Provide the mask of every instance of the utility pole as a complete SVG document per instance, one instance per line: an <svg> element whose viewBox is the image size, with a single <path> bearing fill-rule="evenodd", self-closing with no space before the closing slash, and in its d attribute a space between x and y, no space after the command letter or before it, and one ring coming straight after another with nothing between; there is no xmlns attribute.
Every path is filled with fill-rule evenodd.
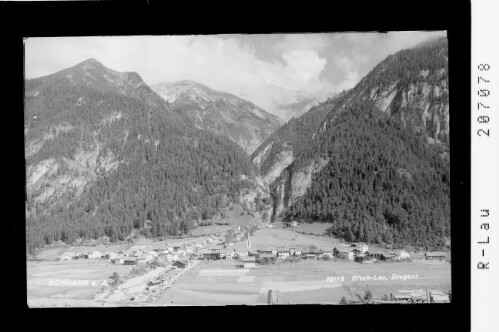
<svg viewBox="0 0 499 332"><path fill-rule="evenodd" d="M279 304L280 292L276 290L269 290L268 293L268 305L274 305Z"/></svg>

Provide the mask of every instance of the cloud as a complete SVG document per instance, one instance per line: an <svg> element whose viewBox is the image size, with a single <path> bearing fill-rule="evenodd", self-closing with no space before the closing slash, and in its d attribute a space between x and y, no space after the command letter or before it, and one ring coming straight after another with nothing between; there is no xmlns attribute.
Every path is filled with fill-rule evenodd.
<svg viewBox="0 0 499 332"><path fill-rule="evenodd" d="M289 34L285 35L283 39L279 42L274 45L274 52L279 54L284 53L295 50L313 50L317 52L323 51L328 47L329 41L327 34L314 34L310 33L308 34Z"/></svg>
<svg viewBox="0 0 499 332"><path fill-rule="evenodd" d="M341 82L333 87L334 92L339 92L353 87L360 81L361 77L358 67L358 62L361 62L365 60L356 61L348 57L344 56L336 59L336 63L338 67L342 68L344 72L344 77Z"/></svg>
<svg viewBox="0 0 499 332"><path fill-rule="evenodd" d="M443 33L411 32L381 34L377 33L363 33L239 35L182 36L81 37L29 38L25 41L25 70L27 79L50 74L72 66L89 58L95 58L109 68L119 71L137 71L150 86L161 82L188 79L205 84L215 89L239 95L265 108L270 107L273 99L271 91L284 90L297 90L320 94L330 94L352 87L371 69L386 56L403 48L411 47L425 39Z"/></svg>

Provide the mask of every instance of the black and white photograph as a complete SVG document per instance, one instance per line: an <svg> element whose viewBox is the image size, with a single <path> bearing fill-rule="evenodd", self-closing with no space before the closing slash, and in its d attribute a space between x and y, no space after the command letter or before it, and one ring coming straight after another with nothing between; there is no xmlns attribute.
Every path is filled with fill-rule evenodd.
<svg viewBox="0 0 499 332"><path fill-rule="evenodd" d="M24 39L24 140L26 183L26 295L29 308L76 307L279 305L321 304L326 305L425 304L452 303L450 134L449 69L448 35L446 30L411 31L313 32L292 33L29 37Z"/></svg>

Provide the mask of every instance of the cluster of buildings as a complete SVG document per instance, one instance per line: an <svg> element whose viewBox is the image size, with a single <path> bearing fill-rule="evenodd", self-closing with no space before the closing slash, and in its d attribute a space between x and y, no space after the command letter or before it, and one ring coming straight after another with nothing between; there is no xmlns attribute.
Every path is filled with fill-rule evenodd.
<svg viewBox="0 0 499 332"><path fill-rule="evenodd" d="M420 289L418 290L399 290L399 294L390 294L390 301L395 302L418 303L450 303L450 298L449 294L436 290L428 290Z"/></svg>
<svg viewBox="0 0 499 332"><path fill-rule="evenodd" d="M297 247L283 248L273 247L263 248L256 251L251 251L241 243L225 243L225 235L221 234L208 236L203 239L180 245L172 245L166 244L159 248L154 248L150 246L133 246L128 249L117 252L108 252L102 253L96 250L86 253L66 252L59 256L56 261L84 259L108 259L114 264L135 265L155 262L158 258L171 264L173 268L188 268L191 261L200 259L207 260L232 260L236 259L242 262L245 268L256 268L256 263L265 260L274 262L286 259L290 257L296 257L302 259L321 259L334 258L363 263L372 263L378 261L398 261L410 259L409 253L403 250L392 252L384 250L369 249L368 245L363 243L347 244L336 247L332 250L314 247ZM425 260L446 260L446 254L442 252L425 253ZM243 235L245 230L240 228L234 229L236 234Z"/></svg>
<svg viewBox="0 0 499 332"><path fill-rule="evenodd" d="M392 252L384 250L377 249L373 249L369 250L368 245L363 243L356 243L358 244L353 244L339 248L334 248L333 251L334 256L340 258L350 261L355 261L361 263L372 263L378 261L384 261L388 262L393 261L399 261L409 259L410 257L409 253L403 250Z"/></svg>
<svg viewBox="0 0 499 332"><path fill-rule="evenodd" d="M256 251L251 251L245 248L241 249L234 248L228 249L221 246L212 246L203 250L198 256L198 259L213 260L225 259L226 260L238 259L242 261L249 257L257 262L265 259L273 261L277 261L286 259L290 257L295 257L303 259L319 259L334 258L363 263L373 263L377 261L383 261L387 262L394 261L400 261L410 259L410 255L407 251L401 250L394 252L390 252L385 250L369 249L368 245L363 243L355 243L357 244L345 245L340 247L336 247L332 250L314 247L298 247L283 248L271 247L260 249ZM445 253L426 253L426 259L445 259Z"/></svg>
<svg viewBox="0 0 499 332"><path fill-rule="evenodd" d="M224 242L223 235L211 235L198 242L194 241L188 244L176 245L172 245L166 244L158 249L151 246L133 246L127 249L117 252L111 251L103 253L96 250L87 253L81 252L65 252L55 259L59 261L85 259L105 259L114 264L135 265L154 262L156 259L160 258L165 261L172 263L172 267L177 268L185 268L190 266L189 260L197 259L202 256L200 251L203 247L211 245L217 245Z"/></svg>
<svg viewBox="0 0 499 332"><path fill-rule="evenodd" d="M63 253L54 260L59 261L72 260L85 259L100 259L105 257L109 257L113 253L109 252L105 253L104 254L96 250L89 252L86 253L82 252L65 252Z"/></svg>

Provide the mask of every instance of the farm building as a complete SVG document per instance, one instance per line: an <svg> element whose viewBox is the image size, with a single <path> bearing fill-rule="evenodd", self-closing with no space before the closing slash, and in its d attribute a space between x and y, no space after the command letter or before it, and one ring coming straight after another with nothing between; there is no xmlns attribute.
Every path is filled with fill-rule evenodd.
<svg viewBox="0 0 499 332"><path fill-rule="evenodd" d="M173 261L178 260L179 256L175 254L171 253L168 254L164 256L167 261Z"/></svg>
<svg viewBox="0 0 499 332"><path fill-rule="evenodd" d="M364 254L362 254L355 257L355 261L361 263L373 263L371 256Z"/></svg>
<svg viewBox="0 0 499 332"><path fill-rule="evenodd" d="M264 248L266 249L262 249L258 250L258 252L259 254L272 255L276 256L277 254L277 249L271 248Z"/></svg>
<svg viewBox="0 0 499 332"><path fill-rule="evenodd" d="M92 252L88 254L88 258L91 259L95 259L99 258L99 260L102 256L102 253L98 251L92 251Z"/></svg>
<svg viewBox="0 0 499 332"><path fill-rule="evenodd" d="M182 257L186 255L186 251L183 249L178 249L173 252L178 255L180 257Z"/></svg>
<svg viewBox="0 0 499 332"><path fill-rule="evenodd" d="M231 250L227 249L221 249L220 252L220 258L223 259L232 259L234 256L234 251L232 248Z"/></svg>
<svg viewBox="0 0 499 332"><path fill-rule="evenodd" d="M189 261L181 260L176 260L172 265L179 269L184 269L190 267L190 263Z"/></svg>
<svg viewBox="0 0 499 332"><path fill-rule="evenodd" d="M304 252L302 256L306 259L317 259L317 255L313 252L306 252L305 254Z"/></svg>
<svg viewBox="0 0 499 332"><path fill-rule="evenodd" d="M247 256L249 257L245 257L241 260L244 262L256 262L256 257L254 256Z"/></svg>
<svg viewBox="0 0 499 332"><path fill-rule="evenodd" d="M125 259L123 258L113 258L112 260L111 258L111 263L116 264L124 264Z"/></svg>
<svg viewBox="0 0 499 332"><path fill-rule="evenodd" d="M256 268L256 263L254 262L243 262L243 268L247 269Z"/></svg>
<svg viewBox="0 0 499 332"><path fill-rule="evenodd" d="M302 252L301 249L295 248L290 248L289 251L290 256L301 256Z"/></svg>
<svg viewBox="0 0 499 332"><path fill-rule="evenodd" d="M326 249L322 249L320 252L320 256L322 257L326 256L333 257L333 252L330 250Z"/></svg>
<svg viewBox="0 0 499 332"><path fill-rule="evenodd" d="M211 235L205 239L206 242L210 244L216 244L220 242L222 240L216 236L212 235Z"/></svg>
<svg viewBox="0 0 499 332"><path fill-rule="evenodd" d="M125 258L123 264L126 265L137 265L137 263L138 263L136 259L132 259L128 258L126 260Z"/></svg>
<svg viewBox="0 0 499 332"><path fill-rule="evenodd" d="M366 251L366 255L370 256L371 258L371 259L380 261L385 260L385 257L386 253L376 250L372 250L367 252Z"/></svg>
<svg viewBox="0 0 499 332"><path fill-rule="evenodd" d="M425 259L428 260L434 260L445 261L446 257L446 253L444 252L428 252L430 253L425 253Z"/></svg>
<svg viewBox="0 0 499 332"><path fill-rule="evenodd" d="M233 259L235 254L234 250L229 250L231 251L226 251L225 255L225 259L227 260L231 260Z"/></svg>
<svg viewBox="0 0 499 332"><path fill-rule="evenodd" d="M148 246L131 246L133 247L129 248L130 256L132 256L139 257L143 255L143 253L149 249Z"/></svg>
<svg viewBox="0 0 499 332"><path fill-rule="evenodd" d="M208 251L203 253L203 259L206 260L216 260L220 259L220 251L216 252L217 251Z"/></svg>
<svg viewBox="0 0 499 332"><path fill-rule="evenodd" d="M297 221L292 221L290 222L289 222L286 224L288 228L289 227L295 227L299 224L298 223Z"/></svg>
<svg viewBox="0 0 499 332"><path fill-rule="evenodd" d="M240 257L245 257L249 256L249 251L247 250L238 250L240 251L236 251L236 254Z"/></svg>
<svg viewBox="0 0 499 332"><path fill-rule="evenodd" d="M79 258L77 259L84 259L85 257L85 253L81 252L80 252L75 255Z"/></svg>
<svg viewBox="0 0 499 332"><path fill-rule="evenodd" d="M354 255L353 251L349 250L340 250L336 248L334 248L333 251L334 255L339 258L342 259L348 260L349 261L353 261L354 257Z"/></svg>
<svg viewBox="0 0 499 332"><path fill-rule="evenodd" d="M259 254L258 259L260 263L266 262L269 261L275 262L277 258L276 256L272 254L268 254L262 253L263 254Z"/></svg>
<svg viewBox="0 0 499 332"><path fill-rule="evenodd" d="M415 302L418 303L427 302L429 301L428 294L424 289L417 289L415 290L399 290L399 294L395 295L391 294L391 299L394 301Z"/></svg>
<svg viewBox="0 0 499 332"><path fill-rule="evenodd" d="M287 259L285 258L289 257L289 251L283 250L279 250L277 253L277 257L284 259Z"/></svg>
<svg viewBox="0 0 499 332"><path fill-rule="evenodd" d="M357 249L362 254L366 253L368 250L368 245L363 243L356 243L351 245L351 248Z"/></svg>
<svg viewBox="0 0 499 332"><path fill-rule="evenodd" d="M428 295L430 304L431 303L448 303L450 302L450 298L449 294L440 291L432 290L428 290Z"/></svg>
<svg viewBox="0 0 499 332"><path fill-rule="evenodd" d="M71 260L76 256L75 252L65 252L59 256L59 261Z"/></svg>
<svg viewBox="0 0 499 332"><path fill-rule="evenodd" d="M149 254L145 257L144 261L146 262L150 262L154 261L156 257L150 254Z"/></svg>
<svg viewBox="0 0 499 332"><path fill-rule="evenodd" d="M196 253L193 253L188 257L192 260L198 260L201 256L202 258L202 256Z"/></svg>
<svg viewBox="0 0 499 332"><path fill-rule="evenodd" d="M403 302L410 302L411 300L411 296L408 294L401 294L399 295L391 295L391 299L392 301Z"/></svg>
<svg viewBox="0 0 499 332"><path fill-rule="evenodd" d="M185 250L186 254L189 254L194 252L194 247L189 246L185 248Z"/></svg>
<svg viewBox="0 0 499 332"><path fill-rule="evenodd" d="M398 251L396 255L397 255L397 259L399 260L410 259L410 256L408 252L403 250L399 250L401 251Z"/></svg>
<svg viewBox="0 0 499 332"><path fill-rule="evenodd" d="M397 259L397 254L395 253L387 253L382 255L382 259L380 260L384 261L388 261L390 262L392 261L396 261Z"/></svg>
<svg viewBox="0 0 499 332"><path fill-rule="evenodd" d="M148 255L150 255L156 258L157 256L158 258L158 253L155 251L150 251L149 250Z"/></svg>

